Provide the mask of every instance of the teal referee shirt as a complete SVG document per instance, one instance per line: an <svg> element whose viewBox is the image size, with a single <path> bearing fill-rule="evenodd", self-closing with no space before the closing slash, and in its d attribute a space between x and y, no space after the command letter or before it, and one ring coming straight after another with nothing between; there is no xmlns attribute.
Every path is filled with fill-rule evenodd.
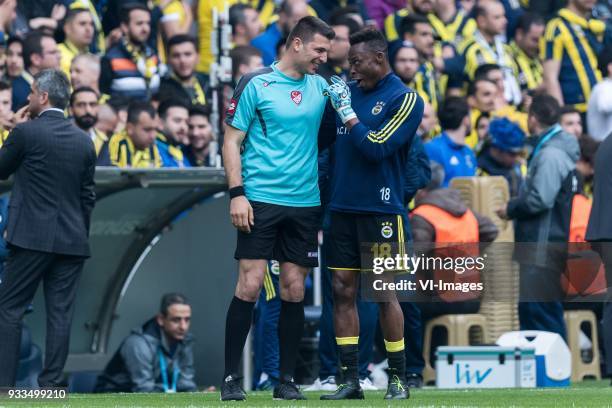
<svg viewBox="0 0 612 408"><path fill-rule="evenodd" d="M288 77L279 70L276 62L270 66L246 75L239 81L227 112L226 124L246 132L242 157L242 175L246 195L249 200L294 207L320 206L317 160L318 152L317 136L326 102L323 91L327 86L326 80L317 75L306 75L299 80Z"/></svg>

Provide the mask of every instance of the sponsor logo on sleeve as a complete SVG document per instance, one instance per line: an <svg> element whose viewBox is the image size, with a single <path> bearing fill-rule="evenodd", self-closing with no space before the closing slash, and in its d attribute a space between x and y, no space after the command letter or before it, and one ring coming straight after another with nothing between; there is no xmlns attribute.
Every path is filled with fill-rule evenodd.
<svg viewBox="0 0 612 408"><path fill-rule="evenodd" d="M230 115L234 115L236 109L237 103L235 99L233 97L230 102L229 106L227 110L227 114Z"/></svg>

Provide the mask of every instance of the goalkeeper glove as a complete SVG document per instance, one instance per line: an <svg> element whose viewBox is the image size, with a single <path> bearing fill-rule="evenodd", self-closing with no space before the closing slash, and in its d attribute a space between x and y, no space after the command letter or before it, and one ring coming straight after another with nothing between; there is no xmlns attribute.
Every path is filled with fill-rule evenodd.
<svg viewBox="0 0 612 408"><path fill-rule="evenodd" d="M341 121L345 124L352 119L357 117L351 106L351 95L350 90L346 83L338 76L332 76L331 78L332 84L330 85L324 90L323 95L328 96L333 107L340 117Z"/></svg>

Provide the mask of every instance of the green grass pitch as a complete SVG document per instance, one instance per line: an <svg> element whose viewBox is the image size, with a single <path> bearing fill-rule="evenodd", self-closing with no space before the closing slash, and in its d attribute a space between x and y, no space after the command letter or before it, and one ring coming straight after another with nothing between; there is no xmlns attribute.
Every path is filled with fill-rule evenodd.
<svg viewBox="0 0 612 408"><path fill-rule="evenodd" d="M367 392L365 401L346 401L322 403L319 399L320 392L306 392L307 401L295 401L291 402L273 401L270 392L251 392L246 402L220 403L218 393L160 394L110 394L106 395L72 394L67 400L57 401L9 401L5 399L0 400L0 407L83 407L87 408L106 407L210 407L218 406L235 407L374 407L400 406L421 407L612 407L612 388L609 381L587 381L568 388L471 390L442 390L427 388L413 391L410 400L389 402L382 400L383 392Z"/></svg>

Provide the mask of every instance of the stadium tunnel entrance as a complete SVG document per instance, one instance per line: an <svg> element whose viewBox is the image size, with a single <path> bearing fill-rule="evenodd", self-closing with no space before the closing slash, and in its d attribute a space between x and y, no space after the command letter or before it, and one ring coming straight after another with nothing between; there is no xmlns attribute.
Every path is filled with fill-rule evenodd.
<svg viewBox="0 0 612 408"><path fill-rule="evenodd" d="M235 230L228 221L228 199L222 192L227 189L223 169L132 169L98 168L96 172L97 203L92 216L90 235L92 257L86 262L77 294L69 357L65 368L67 373L101 371L127 335L157 313L161 296L168 292L179 292L186 295L192 306L191 330L196 339L194 352L197 385L216 383L222 377L224 313L231 299L237 269L233 254ZM44 349L45 322L44 303L41 285L33 303L33 313L26 315L25 322L31 330L33 342ZM10 181L0 184L0 193L10 190Z"/></svg>

